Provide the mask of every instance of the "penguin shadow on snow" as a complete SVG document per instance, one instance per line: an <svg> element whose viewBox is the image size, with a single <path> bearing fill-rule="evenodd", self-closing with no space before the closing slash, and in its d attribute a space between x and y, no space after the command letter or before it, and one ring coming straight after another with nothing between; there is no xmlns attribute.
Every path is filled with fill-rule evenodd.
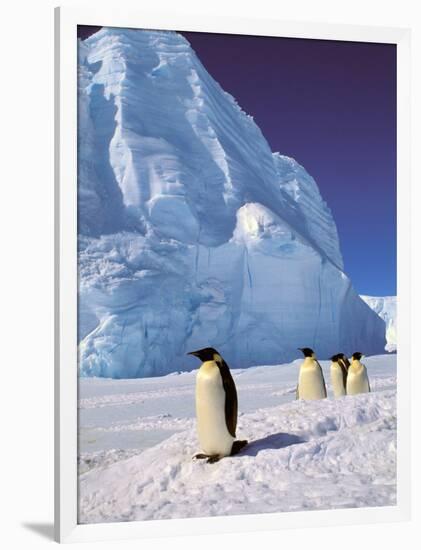
<svg viewBox="0 0 421 550"><path fill-rule="evenodd" d="M240 457L243 456L257 456L260 451L271 449L277 450L297 444L306 442L306 439L296 435L282 432L269 435L263 438L258 439L249 442L247 446L239 452L236 456Z"/></svg>

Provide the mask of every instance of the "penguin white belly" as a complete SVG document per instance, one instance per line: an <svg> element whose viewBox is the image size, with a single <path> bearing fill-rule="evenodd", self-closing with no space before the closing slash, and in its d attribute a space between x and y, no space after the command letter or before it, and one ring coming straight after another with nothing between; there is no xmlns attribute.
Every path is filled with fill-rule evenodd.
<svg viewBox="0 0 421 550"><path fill-rule="evenodd" d="M347 384L347 395L353 395L361 393L366 393L370 392L367 371L364 365L360 364L360 365L356 367L351 364L351 365L348 371Z"/></svg>
<svg viewBox="0 0 421 550"><path fill-rule="evenodd" d="M333 392L335 397L340 397L346 395L346 390L344 386L343 377L343 373L341 367L337 364L331 366L330 372L331 376L331 380Z"/></svg>
<svg viewBox="0 0 421 550"><path fill-rule="evenodd" d="M203 452L209 455L230 456L234 439L228 431L226 424L225 413L225 401L226 397L219 369L215 362L208 361L203 363L197 375L196 386L196 405L197 425L199 442Z"/></svg>
<svg viewBox="0 0 421 550"><path fill-rule="evenodd" d="M323 377L317 364L313 362L308 365L306 360L300 369L298 391L299 399L312 400L321 399L325 398Z"/></svg>

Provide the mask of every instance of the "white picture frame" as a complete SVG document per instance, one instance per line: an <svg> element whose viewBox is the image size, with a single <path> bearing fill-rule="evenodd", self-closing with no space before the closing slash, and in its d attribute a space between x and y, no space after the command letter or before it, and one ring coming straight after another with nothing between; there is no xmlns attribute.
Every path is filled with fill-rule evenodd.
<svg viewBox="0 0 421 550"><path fill-rule="evenodd" d="M55 8L55 95L56 99L55 170L55 255L56 259L55 286L55 514L55 539L60 542L75 542L165 536L279 529L286 527L301 527L398 521L408 519L410 514L410 309L410 99L409 82L410 52L410 33L409 29L277 21L269 19L248 19L220 17L201 17L134 11L111 9L105 5L100 8ZM398 436L397 505L389 507L345 509L220 517L77 525L77 228L77 25L108 26L271 36L390 43L397 45L397 119L398 295L399 350L397 361L398 397Z"/></svg>

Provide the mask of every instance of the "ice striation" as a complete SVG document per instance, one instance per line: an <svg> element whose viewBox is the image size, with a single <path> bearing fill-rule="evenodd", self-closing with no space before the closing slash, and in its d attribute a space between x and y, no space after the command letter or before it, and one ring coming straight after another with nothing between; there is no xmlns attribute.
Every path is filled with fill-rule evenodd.
<svg viewBox="0 0 421 550"><path fill-rule="evenodd" d="M386 351L393 352L397 350L397 337L396 314L396 296L373 297L371 296L361 295L361 298L368 304L370 308L378 314L380 318L382 318L386 324L386 340L387 342L385 347Z"/></svg>
<svg viewBox="0 0 421 550"><path fill-rule="evenodd" d="M80 375L122 378L154 376L197 367L193 359L185 357L188 350L211 345L219 349L233 367L286 362L297 356L297 346L312 346L322 358L340 350L348 353L362 348L367 355L381 352L385 345L385 324L357 295L343 269L336 224L312 177L295 160L273 152L256 124L207 72L185 38L174 32L113 29L103 29L79 44L79 181L79 327Z"/></svg>

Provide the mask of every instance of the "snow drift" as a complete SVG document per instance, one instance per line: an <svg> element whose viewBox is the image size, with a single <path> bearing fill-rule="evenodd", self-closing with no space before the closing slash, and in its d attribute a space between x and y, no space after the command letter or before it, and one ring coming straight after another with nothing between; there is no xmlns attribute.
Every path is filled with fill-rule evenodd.
<svg viewBox="0 0 421 550"><path fill-rule="evenodd" d="M294 359L297 346L311 346L324 358L339 350L349 354L358 348L366 354L380 353L385 347L385 324L357 295L344 271L336 226L313 178L296 161L271 151L258 126L209 75L185 39L175 32L103 29L79 44L79 165L78 169L79 237L79 327L81 375L126 378L152 376L198 366L185 352L210 345L219 349L231 366L244 367L259 364L272 364Z"/></svg>

